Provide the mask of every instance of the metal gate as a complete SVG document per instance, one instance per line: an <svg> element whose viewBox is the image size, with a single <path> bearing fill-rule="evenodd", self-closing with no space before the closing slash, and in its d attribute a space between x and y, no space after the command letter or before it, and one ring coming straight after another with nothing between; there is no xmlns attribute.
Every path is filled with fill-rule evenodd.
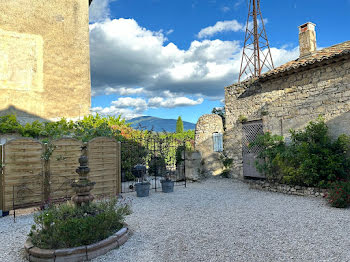
<svg viewBox="0 0 350 262"><path fill-rule="evenodd" d="M257 146L251 147L248 145L255 140L258 135L263 134L263 125L261 120L259 121L254 121L243 123L242 130L242 136L243 170L243 175L246 177L264 178L264 176L256 169L255 164L258 155L261 151L261 148Z"/></svg>
<svg viewBox="0 0 350 262"><path fill-rule="evenodd" d="M181 141L170 136L150 135L149 136L142 138L128 140L121 143L121 156L122 160L121 171L121 180L122 184L121 191L123 193L133 192L135 189L135 183L139 183L139 179L132 174L132 169L137 164L146 165L147 171L146 179L151 183L151 188L155 191L161 191L161 185L160 181L166 176L175 182L175 186L182 186L186 187L185 164L185 152L190 143L189 141Z"/></svg>

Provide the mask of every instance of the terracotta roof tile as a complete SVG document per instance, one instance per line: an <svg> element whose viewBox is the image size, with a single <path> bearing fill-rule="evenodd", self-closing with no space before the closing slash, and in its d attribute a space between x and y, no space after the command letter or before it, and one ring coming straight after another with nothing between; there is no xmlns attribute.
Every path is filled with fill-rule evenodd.
<svg viewBox="0 0 350 262"><path fill-rule="evenodd" d="M260 76L260 79L262 79L285 72L302 67L314 64L322 61L327 60L341 56L346 54L350 54L350 40L342 43L326 48L319 50L315 52L310 55L288 62L274 69L267 72Z"/></svg>

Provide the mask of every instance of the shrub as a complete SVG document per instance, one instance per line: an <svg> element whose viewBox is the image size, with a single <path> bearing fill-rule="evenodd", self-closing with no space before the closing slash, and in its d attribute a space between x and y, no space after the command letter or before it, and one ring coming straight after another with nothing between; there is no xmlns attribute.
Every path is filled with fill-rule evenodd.
<svg viewBox="0 0 350 262"><path fill-rule="evenodd" d="M263 149L258 156L259 160L255 163L257 170L261 173L265 174L268 180L280 182L282 179L282 175L280 171L281 159L284 159L285 154L287 154L286 149L286 145L283 136L273 135L269 132L267 132L262 135L259 135L254 142L248 146L252 148L257 146Z"/></svg>
<svg viewBox="0 0 350 262"><path fill-rule="evenodd" d="M244 123L248 121L248 118L247 117L243 115L239 115L238 120L240 123Z"/></svg>
<svg viewBox="0 0 350 262"><path fill-rule="evenodd" d="M162 156L152 156L149 161L148 166L149 166L148 171L149 175L157 176L161 176L165 175L166 169L166 162L164 157Z"/></svg>
<svg viewBox="0 0 350 262"><path fill-rule="evenodd" d="M350 171L350 160L347 154L349 149L350 141L349 137L345 135L341 135L334 142L330 137L328 133L328 128L325 123L323 118L318 118L317 121L309 123L305 130L297 131L291 130L291 143L287 145L283 142L283 137L274 135L274 136L269 133L259 136L251 146L261 146L263 149L258 156L259 160L256 164L258 170L264 173L268 179L295 185L324 187L337 179L347 179Z"/></svg>
<svg viewBox="0 0 350 262"><path fill-rule="evenodd" d="M54 205L34 216L34 224L29 234L34 245L40 248L49 249L68 248L91 244L102 240L110 236L123 227L123 223L125 216L131 214L130 206L126 203L118 203L116 199L112 199L77 207L71 203L67 203L56 206Z"/></svg>
<svg viewBox="0 0 350 262"><path fill-rule="evenodd" d="M331 206L339 208L344 208L349 206L350 204L350 184L349 180L348 182L343 180L340 180L333 182L330 187L326 196L328 202Z"/></svg>
<svg viewBox="0 0 350 262"><path fill-rule="evenodd" d="M220 156L220 159L224 167L224 168L220 176L224 178L230 178L230 170L232 166L233 162L233 159L228 157L226 153L222 153Z"/></svg>
<svg viewBox="0 0 350 262"><path fill-rule="evenodd" d="M185 146L181 145L177 147L176 150L176 165L177 165L181 164L184 160L183 155L185 151L186 147L185 149Z"/></svg>
<svg viewBox="0 0 350 262"><path fill-rule="evenodd" d="M22 129L23 129L22 125L18 122L16 116L14 115L6 115L0 117L0 132L1 134L12 133L21 133Z"/></svg>

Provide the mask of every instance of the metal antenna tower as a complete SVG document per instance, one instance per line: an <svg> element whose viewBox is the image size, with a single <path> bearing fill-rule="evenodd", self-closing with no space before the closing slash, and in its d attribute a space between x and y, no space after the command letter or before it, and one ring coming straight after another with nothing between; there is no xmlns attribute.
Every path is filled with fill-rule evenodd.
<svg viewBox="0 0 350 262"><path fill-rule="evenodd" d="M260 0L249 0L249 7L248 18L247 20L245 37L243 53L241 63L239 78L239 82L241 81L242 75L245 75L253 77L259 77L264 67L270 70L274 68L274 66L271 53L261 12L260 5Z"/></svg>

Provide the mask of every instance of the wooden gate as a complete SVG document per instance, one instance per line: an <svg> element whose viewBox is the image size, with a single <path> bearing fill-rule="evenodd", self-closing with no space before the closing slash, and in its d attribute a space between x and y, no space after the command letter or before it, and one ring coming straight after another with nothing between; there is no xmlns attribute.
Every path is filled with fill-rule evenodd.
<svg viewBox="0 0 350 262"><path fill-rule="evenodd" d="M262 121L253 121L249 122L243 123L242 130L242 136L243 170L243 174L245 177L249 177L264 178L264 176L257 170L255 166L255 162L257 161L257 157L261 150L258 146L251 147L248 145L255 140L258 135L263 134L263 126Z"/></svg>

